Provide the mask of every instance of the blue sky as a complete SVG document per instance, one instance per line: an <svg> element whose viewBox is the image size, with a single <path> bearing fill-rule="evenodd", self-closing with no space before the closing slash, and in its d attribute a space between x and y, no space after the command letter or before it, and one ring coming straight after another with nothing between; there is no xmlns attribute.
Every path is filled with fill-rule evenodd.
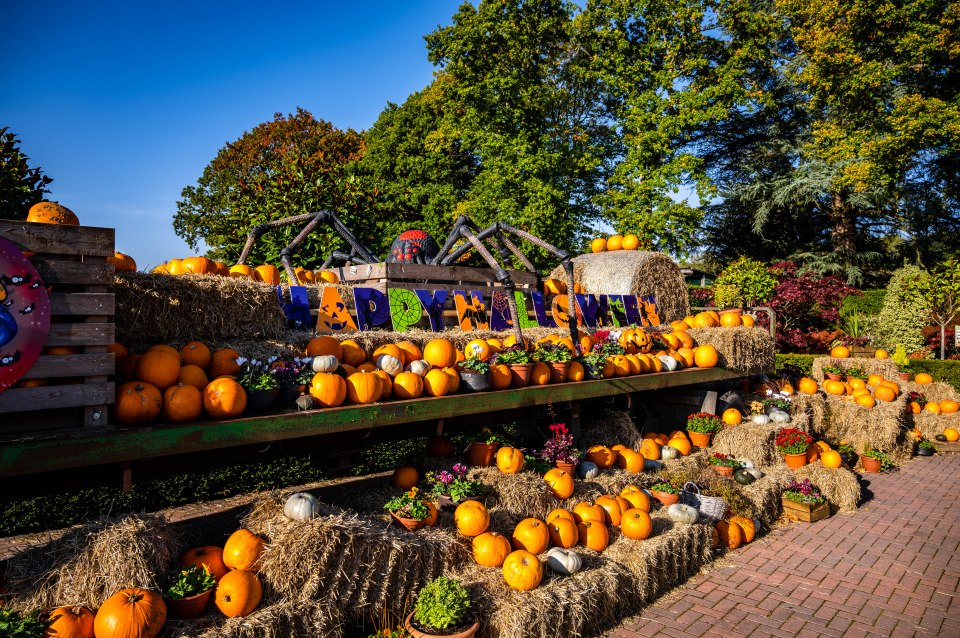
<svg viewBox="0 0 960 638"><path fill-rule="evenodd" d="M0 123L18 135L22 151L53 180L49 197L71 208L85 225L117 228L117 249L133 255L141 269L192 252L172 231L172 218L182 188L195 182L220 148L278 112L292 113L298 105L341 128L368 129L388 101L399 102L431 81L433 69L427 60L423 37L439 25L449 24L461 0L369 0L272 3L144 2L57 2L38 4L13 0L4 5L4 52L0 66Z"/></svg>

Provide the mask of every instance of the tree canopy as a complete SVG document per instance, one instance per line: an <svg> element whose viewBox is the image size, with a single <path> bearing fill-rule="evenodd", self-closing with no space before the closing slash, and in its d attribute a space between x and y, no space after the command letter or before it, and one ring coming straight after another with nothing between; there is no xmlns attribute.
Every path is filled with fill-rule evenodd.
<svg viewBox="0 0 960 638"><path fill-rule="evenodd" d="M21 220L26 219L30 206L43 200L44 194L50 192L46 187L54 180L44 175L40 167L30 167L29 158L20 150L20 142L14 133L9 131L8 127L2 127L0 131L0 219L8 219Z"/></svg>

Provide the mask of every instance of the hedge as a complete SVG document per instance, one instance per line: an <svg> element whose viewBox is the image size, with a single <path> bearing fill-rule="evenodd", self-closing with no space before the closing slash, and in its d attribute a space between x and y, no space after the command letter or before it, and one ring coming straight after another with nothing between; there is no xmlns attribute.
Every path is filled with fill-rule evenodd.
<svg viewBox="0 0 960 638"><path fill-rule="evenodd" d="M878 290L863 290L863 296L855 295L849 295L844 298L840 310L841 315L846 316L854 312L858 312L863 316L875 317L879 315L885 298L886 289L880 289Z"/></svg>
<svg viewBox="0 0 960 638"><path fill-rule="evenodd" d="M777 376L781 376L785 373L788 366L799 368L805 376L810 376L812 373L812 363L814 358L822 355L796 354L776 354L775 363L775 371Z"/></svg>

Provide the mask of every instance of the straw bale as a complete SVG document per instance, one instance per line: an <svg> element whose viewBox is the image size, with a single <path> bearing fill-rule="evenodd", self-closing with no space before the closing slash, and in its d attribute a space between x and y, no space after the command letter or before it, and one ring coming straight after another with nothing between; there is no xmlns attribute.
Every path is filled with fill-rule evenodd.
<svg viewBox="0 0 960 638"><path fill-rule="evenodd" d="M944 429L948 427L952 427L960 429L960 414L936 414L924 411L919 414L909 414L912 419L913 426L919 430L925 438L932 440L939 434L943 434Z"/></svg>
<svg viewBox="0 0 960 638"><path fill-rule="evenodd" d="M960 401L960 393L950 384L942 382L937 382L929 384L919 384L912 382L901 383L902 392L906 394L913 392L922 393L928 401L934 401L938 403L944 400Z"/></svg>
<svg viewBox="0 0 960 638"><path fill-rule="evenodd" d="M889 380L898 380L898 366L889 359L861 358L854 357L841 359L834 359L830 357L816 357L812 363L812 378L821 384L824 380L823 367L829 365L834 361L839 361L838 367L846 369L861 368L867 375L878 374Z"/></svg>
<svg viewBox="0 0 960 638"><path fill-rule="evenodd" d="M827 403L825 393L819 392L813 395L798 392L791 397L791 415L793 421L806 424L805 431L812 433L818 431L821 427L819 424L823 423L828 417Z"/></svg>
<svg viewBox="0 0 960 638"><path fill-rule="evenodd" d="M687 331L698 345L711 344L717 349L719 362L718 366L737 371L746 374L757 374L765 372L772 372L775 366L775 344L768 331L758 327L716 327L691 329Z"/></svg>
<svg viewBox="0 0 960 638"><path fill-rule="evenodd" d="M775 445L775 441L777 434L783 425L771 423L764 425L759 425L746 421L744 423L731 427L727 427L714 435L711 444L711 451L730 455L738 459L748 459L758 466L772 465L782 459Z"/></svg>
<svg viewBox="0 0 960 638"><path fill-rule="evenodd" d="M642 441L642 437L628 411L607 409L600 412L586 423L582 429L580 445L586 449L595 445L601 445L610 446L618 444L622 444L633 449L638 449Z"/></svg>
<svg viewBox="0 0 960 638"><path fill-rule="evenodd" d="M529 517L544 519L551 510L561 506L560 501L553 495L547 482L537 473L530 471L523 471L516 474L504 474L495 466L474 469L471 473L475 473L480 481L492 487L492 491L486 500L486 504L491 513L502 510L514 515L520 520ZM512 526L507 532L512 533Z"/></svg>
<svg viewBox="0 0 960 638"><path fill-rule="evenodd" d="M619 295L654 295L661 319L665 324L691 314L685 279L674 261L662 253L639 251L613 251L600 253L579 255L573 259L575 281L580 283L588 293ZM561 265L551 272L550 277L566 281L566 273Z"/></svg>
<svg viewBox="0 0 960 638"><path fill-rule="evenodd" d="M179 553L178 540L162 515L132 515L124 517L107 517L73 528L57 539L9 558L6 575L9 603L15 607L29 610L81 605L96 609L110 596L125 587L138 587L155 590L161 589L159 579Z"/></svg>
<svg viewBox="0 0 960 638"><path fill-rule="evenodd" d="M123 273L115 276L116 314L116 339L123 343L183 343L194 339L212 342L225 339L279 339L286 333L286 323L273 287L246 279L203 275L177 276L137 273Z"/></svg>
<svg viewBox="0 0 960 638"><path fill-rule="evenodd" d="M809 479L837 511L849 513L856 511L861 494L860 484L856 474L844 467L833 469L824 467L820 460L795 470L796 480Z"/></svg>
<svg viewBox="0 0 960 638"><path fill-rule="evenodd" d="M742 486L741 490L745 497L754 505L755 515L761 523L769 527L780 517L782 510L781 496L784 489L794 478L793 471L782 462L772 465L763 467L764 476L750 485Z"/></svg>
<svg viewBox="0 0 960 638"><path fill-rule="evenodd" d="M340 609L351 608L376 614L385 608L398 615L407 607L409 597L429 581L448 569L465 564L469 557L468 544L451 529L425 528L413 534L392 524L386 516L362 514L325 503L321 503L321 516L311 521L291 521L282 514L282 499L278 493L260 497L245 521L246 527L268 539L260 571L266 594L294 601L312 600L321 601L327 598Z"/></svg>
<svg viewBox="0 0 960 638"><path fill-rule="evenodd" d="M865 408L843 398L832 396L826 396L827 417L821 422L814 421L811 426L812 432L821 438L835 444L845 440L860 454L867 447L890 454L897 460L910 457L910 451L907 447L908 407L906 395L901 393L893 403L880 402L873 408Z"/></svg>
<svg viewBox="0 0 960 638"><path fill-rule="evenodd" d="M343 621L340 609L331 601L293 600L281 600L261 607L248 616L239 618L219 619L221 622L200 633L185 623L179 623L184 628L178 631L176 623L171 631L171 625L177 621L169 621L165 630L168 637L185 638L198 635L202 638L286 638L304 636L321 636L325 638L340 638L343 634Z"/></svg>

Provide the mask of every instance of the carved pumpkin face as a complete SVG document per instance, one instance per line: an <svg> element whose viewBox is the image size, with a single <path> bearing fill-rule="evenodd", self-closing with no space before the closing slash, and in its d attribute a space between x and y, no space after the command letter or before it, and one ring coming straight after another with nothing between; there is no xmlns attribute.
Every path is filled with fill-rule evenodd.
<svg viewBox="0 0 960 638"><path fill-rule="evenodd" d="M318 316L317 327L317 332L341 332L357 329L355 322L337 289L331 286L326 286L323 290Z"/></svg>

